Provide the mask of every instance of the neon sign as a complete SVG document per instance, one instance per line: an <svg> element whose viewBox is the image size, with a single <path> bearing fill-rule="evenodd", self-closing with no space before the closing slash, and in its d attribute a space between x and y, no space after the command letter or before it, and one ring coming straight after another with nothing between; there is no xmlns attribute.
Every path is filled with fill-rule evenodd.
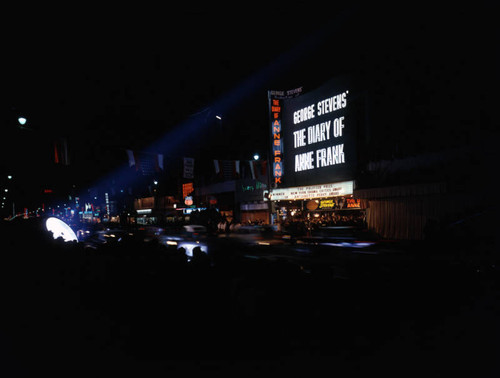
<svg viewBox="0 0 500 378"><path fill-rule="evenodd" d="M283 135L282 124L283 100L301 95L302 89L301 87L295 89L284 92L285 91L268 91L269 104L271 127L271 162L273 182L275 189L283 184L283 176L284 172L283 165L284 161L283 150Z"/></svg>
<svg viewBox="0 0 500 378"><path fill-rule="evenodd" d="M272 128L272 134L273 138L272 143L272 165L274 181L275 187L282 183L283 169L282 163L283 161L283 155L281 127L281 111L282 107L279 99L273 98L271 100Z"/></svg>
<svg viewBox="0 0 500 378"><path fill-rule="evenodd" d="M347 208L361 208L361 204L360 199L351 198L347 198Z"/></svg>

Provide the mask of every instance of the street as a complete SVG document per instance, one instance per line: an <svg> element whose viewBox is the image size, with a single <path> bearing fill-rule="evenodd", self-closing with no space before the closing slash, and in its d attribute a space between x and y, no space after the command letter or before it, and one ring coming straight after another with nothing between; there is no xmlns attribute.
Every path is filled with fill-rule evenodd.
<svg viewBox="0 0 500 378"><path fill-rule="evenodd" d="M465 265L442 260L399 259L394 262L369 260L375 274L369 274L370 267L360 262L358 274L333 275L329 269L305 271L297 264L281 259L263 258L262 253L223 260L215 266L192 260L188 263L178 261L145 244L140 253L130 254L118 249L104 251L84 250L77 244L31 238L15 238L12 232L2 251L2 362L11 376L33 376L45 371L68 376L135 375L152 376L170 371L194 372L213 371L236 373L243 371L316 373L322 371L350 376L358 376L380 372L408 375L447 376L460 372L484 376L496 371L496 353L498 349L498 272L494 269L477 271ZM356 262L349 264L349 272L356 272Z"/></svg>

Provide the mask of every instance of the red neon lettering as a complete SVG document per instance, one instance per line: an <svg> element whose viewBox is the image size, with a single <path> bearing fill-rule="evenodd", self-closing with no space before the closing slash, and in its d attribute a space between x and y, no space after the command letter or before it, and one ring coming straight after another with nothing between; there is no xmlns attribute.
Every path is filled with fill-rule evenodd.
<svg viewBox="0 0 500 378"><path fill-rule="evenodd" d="M274 133L273 136L274 139L280 139L280 134L278 133Z"/></svg>
<svg viewBox="0 0 500 378"><path fill-rule="evenodd" d="M273 99L272 101L272 105L277 106L279 106L279 100Z"/></svg>
<svg viewBox="0 0 500 378"><path fill-rule="evenodd" d="M275 163L277 163L281 162L281 158L279 157L275 157L274 160Z"/></svg>
<svg viewBox="0 0 500 378"><path fill-rule="evenodd" d="M275 177L275 184L276 184L280 183L281 185L281 177Z"/></svg>
<svg viewBox="0 0 500 378"><path fill-rule="evenodd" d="M280 112L281 110L282 109L278 106L272 106L271 111L274 112Z"/></svg>
<svg viewBox="0 0 500 378"><path fill-rule="evenodd" d="M278 140L274 140L274 145L276 146L280 146L281 145L280 140L281 139L276 139Z"/></svg>

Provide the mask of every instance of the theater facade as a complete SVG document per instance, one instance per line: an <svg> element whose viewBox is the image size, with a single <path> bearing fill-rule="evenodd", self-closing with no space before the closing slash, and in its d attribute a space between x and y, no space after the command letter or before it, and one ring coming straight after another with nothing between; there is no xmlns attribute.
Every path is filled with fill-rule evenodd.
<svg viewBox="0 0 500 378"><path fill-rule="evenodd" d="M362 217L363 206L361 202L354 197L357 155L356 135L360 126L358 110L362 101L360 93L347 78L337 78L329 81L315 90L305 93L300 89L289 91L268 91L271 147L270 148L271 179L269 199L272 203L272 219L279 222L296 218L303 220L322 218L329 221L341 219L353 218L352 212L355 212L354 218Z"/></svg>

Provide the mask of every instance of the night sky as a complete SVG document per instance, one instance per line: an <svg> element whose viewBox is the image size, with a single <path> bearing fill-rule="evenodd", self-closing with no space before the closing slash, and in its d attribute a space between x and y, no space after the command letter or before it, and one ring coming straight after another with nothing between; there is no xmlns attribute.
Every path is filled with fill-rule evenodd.
<svg viewBox="0 0 500 378"><path fill-rule="evenodd" d="M144 149L190 117L197 117L206 124L199 136L193 135L186 152L210 151L208 158L250 159L255 150L263 150L269 143L267 89L285 90L302 86L306 92L339 75L353 75L372 96L371 111L374 142L385 141L394 145L418 131L433 139L450 138L461 144L469 135L464 123L474 124L475 117L482 117L484 127L491 127L493 114L488 113L494 103L495 84L498 80L498 32L493 21L492 7L479 3L469 9L405 6L398 7L331 5L326 8L306 2L279 3L263 8L239 7L232 10L208 6L190 9L122 8L109 11L76 9L60 12L44 9L44 16L33 10L28 14L18 11L2 26L5 99L2 114L25 113L33 129L47 137L66 136L71 142L73 162L88 183L117 164L125 163L125 148ZM214 117L223 108L223 141L209 130L218 126ZM25 148L21 157L32 161L37 149ZM421 145L417 142L412 146L401 146L418 151ZM207 148L209 141L216 148Z"/></svg>

